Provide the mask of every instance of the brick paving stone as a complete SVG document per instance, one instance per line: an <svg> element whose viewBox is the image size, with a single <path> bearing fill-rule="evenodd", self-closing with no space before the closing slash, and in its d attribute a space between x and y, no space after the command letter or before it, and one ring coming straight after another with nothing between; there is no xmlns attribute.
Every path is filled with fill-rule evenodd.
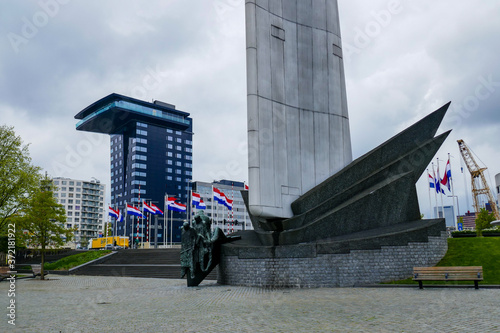
<svg viewBox="0 0 500 333"><path fill-rule="evenodd" d="M414 288L332 288L310 289L280 289L276 290L218 285L213 282L207 282L196 288L187 288L185 280L150 279L113 277L62 276L50 276L48 281L29 279L16 281L16 327L7 324L8 285L5 281L0 284L0 307L4 311L0 325L0 332L60 332L64 333L93 332L500 332L500 320L498 316L500 289L448 289L432 288L421 290Z"/></svg>

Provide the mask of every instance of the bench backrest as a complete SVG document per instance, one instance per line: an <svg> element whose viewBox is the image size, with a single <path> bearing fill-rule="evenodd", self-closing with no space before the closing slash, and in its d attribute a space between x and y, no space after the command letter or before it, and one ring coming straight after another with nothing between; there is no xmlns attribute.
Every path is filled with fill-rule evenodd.
<svg viewBox="0 0 500 333"><path fill-rule="evenodd" d="M415 267L413 270L413 276L414 280L424 279L427 280L483 280L483 270L482 266L466 266L462 267Z"/></svg>

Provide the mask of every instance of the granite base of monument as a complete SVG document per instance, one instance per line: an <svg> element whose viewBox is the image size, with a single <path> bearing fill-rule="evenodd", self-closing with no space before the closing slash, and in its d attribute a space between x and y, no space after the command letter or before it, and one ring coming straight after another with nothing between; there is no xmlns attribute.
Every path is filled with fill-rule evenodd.
<svg viewBox="0 0 500 333"><path fill-rule="evenodd" d="M269 247L254 246L247 244L243 244L249 235L242 234L242 243L227 244L222 246L222 255L218 270L218 284L272 288L307 288L330 287L350 287L404 279L410 277L414 266L432 266L439 262L447 252L447 233L443 232L444 220L432 220L415 223L428 226L417 230L411 229L404 233L395 233L378 236L374 238L340 240L336 242ZM382 244L399 244L400 245L384 245ZM377 249L375 243L380 245Z"/></svg>

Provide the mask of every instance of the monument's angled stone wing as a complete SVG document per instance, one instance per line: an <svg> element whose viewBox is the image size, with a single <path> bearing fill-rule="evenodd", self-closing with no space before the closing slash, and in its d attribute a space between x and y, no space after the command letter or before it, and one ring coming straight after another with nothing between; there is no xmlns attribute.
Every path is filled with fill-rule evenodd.
<svg viewBox="0 0 500 333"><path fill-rule="evenodd" d="M247 42L249 174L250 195L249 207L252 215L265 219L287 218L292 217L291 203L351 162L352 158L337 0L246 0Z"/></svg>

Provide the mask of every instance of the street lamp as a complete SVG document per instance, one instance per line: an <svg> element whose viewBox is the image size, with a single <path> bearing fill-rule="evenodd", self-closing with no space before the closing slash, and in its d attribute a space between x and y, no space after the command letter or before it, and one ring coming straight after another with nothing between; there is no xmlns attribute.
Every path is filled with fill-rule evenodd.
<svg viewBox="0 0 500 333"><path fill-rule="evenodd" d="M192 183L193 183L191 179L186 179L187 185L186 189L187 193L187 203L186 201L187 207L187 219L190 224L191 224L191 205L189 192L191 188L190 185Z"/></svg>
<svg viewBox="0 0 500 333"><path fill-rule="evenodd" d="M117 218L115 218L114 229L113 239L113 243L115 243L115 238L117 235ZM116 198L122 197L122 196L121 192L119 195L118 193L115 197L116 203L117 201L117 207L118 205L118 200ZM93 176L92 178L94 178Z"/></svg>
<svg viewBox="0 0 500 333"><path fill-rule="evenodd" d="M452 197L454 201L456 197L457 205L457 213L455 217L455 227L457 231L458 229L458 223L457 216L460 216L459 202L458 197L457 195L448 195L448 197Z"/></svg>

